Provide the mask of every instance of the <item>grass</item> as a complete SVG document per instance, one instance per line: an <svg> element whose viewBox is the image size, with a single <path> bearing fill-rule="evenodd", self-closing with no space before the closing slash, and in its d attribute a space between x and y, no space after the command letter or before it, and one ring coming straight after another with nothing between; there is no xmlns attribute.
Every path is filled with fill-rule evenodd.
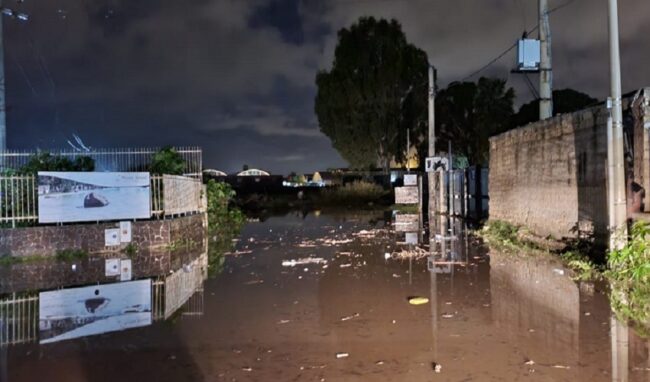
<svg viewBox="0 0 650 382"><path fill-rule="evenodd" d="M88 258L89 254L85 251L80 249L64 249L57 252L55 256L56 260L70 262L68 261L82 260Z"/></svg>
<svg viewBox="0 0 650 382"><path fill-rule="evenodd" d="M139 250L137 244L133 243L129 243L124 247L122 251L130 258L137 254Z"/></svg>
<svg viewBox="0 0 650 382"><path fill-rule="evenodd" d="M339 187L323 190L316 200L316 204L329 205L339 205L343 206L358 205L366 205L380 202L389 193L382 187L374 183L362 181L356 181Z"/></svg>
<svg viewBox="0 0 650 382"><path fill-rule="evenodd" d="M650 225L645 222L637 222L631 227L629 240L623 248L608 252L608 270L604 273L610 284L610 302L619 319L633 322L649 331L650 327L650 241L648 237L650 233Z"/></svg>
<svg viewBox="0 0 650 382"><path fill-rule="evenodd" d="M532 253L546 255L559 255L559 257L566 267L572 270L574 274L572 278L577 281L593 281L601 278L603 270L598 266L582 251L582 247L576 247L562 250L558 252L554 252L540 245L540 243L531 240L531 235L525 228L503 221L494 220L488 222L478 234L490 245L506 253L516 253L524 251L530 254Z"/></svg>

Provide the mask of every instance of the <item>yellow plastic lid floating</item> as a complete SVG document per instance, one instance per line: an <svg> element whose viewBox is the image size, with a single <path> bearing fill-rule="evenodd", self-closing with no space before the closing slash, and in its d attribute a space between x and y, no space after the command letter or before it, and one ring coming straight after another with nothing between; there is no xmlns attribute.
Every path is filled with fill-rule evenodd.
<svg viewBox="0 0 650 382"><path fill-rule="evenodd" d="M409 300L408 300L411 305L420 305L427 304L429 301L429 299L425 297L410 297Z"/></svg>

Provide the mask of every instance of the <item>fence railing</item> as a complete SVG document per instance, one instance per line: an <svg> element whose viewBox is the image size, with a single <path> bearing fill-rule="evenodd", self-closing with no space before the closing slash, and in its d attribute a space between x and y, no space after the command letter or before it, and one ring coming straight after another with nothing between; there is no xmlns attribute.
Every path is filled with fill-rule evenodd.
<svg viewBox="0 0 650 382"><path fill-rule="evenodd" d="M23 176L12 176L6 177L0 176L0 223L11 223L15 228L16 224L38 221L37 209L37 183L34 176L28 175Z"/></svg>
<svg viewBox="0 0 650 382"><path fill-rule="evenodd" d="M68 149L44 150L37 151L31 150L12 150L0 151L0 170L19 170L27 164L36 155L43 153L48 153L53 156L63 157L73 161L81 157L89 157L93 159L96 171L131 172L148 171L153 157L160 149L156 148L99 148L87 152ZM185 168L182 175L198 178L202 178L202 149L198 147L173 147L185 161Z"/></svg>
<svg viewBox="0 0 650 382"><path fill-rule="evenodd" d="M205 212L205 196L202 191L202 184L201 179L183 176L151 175L150 180L150 205L152 217L164 217L201 212ZM38 222L38 181L35 175L20 175L18 176L0 176L0 225L10 225L14 227L25 224L33 224Z"/></svg>
<svg viewBox="0 0 650 382"><path fill-rule="evenodd" d="M28 295L22 296L14 293L4 298L0 299L0 346L12 345L24 343L35 342L38 337L38 320L39 314L38 295Z"/></svg>

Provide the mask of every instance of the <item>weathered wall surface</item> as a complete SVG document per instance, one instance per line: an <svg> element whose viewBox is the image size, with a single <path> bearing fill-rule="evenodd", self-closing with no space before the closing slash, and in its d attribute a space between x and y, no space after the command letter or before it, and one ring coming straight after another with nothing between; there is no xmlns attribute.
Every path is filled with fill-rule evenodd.
<svg viewBox="0 0 650 382"><path fill-rule="evenodd" d="M120 227L118 223L103 223L101 224L81 224L57 226L49 226L8 229L0 229L0 256L10 255L15 256L53 256L59 251L73 249L80 249L90 253L100 253L120 250L122 247L105 247L104 232L107 229ZM140 249L151 249L165 247L171 243L180 239L190 239L200 244L203 236L204 214L198 214L174 219L161 220L137 221L132 223L132 242Z"/></svg>
<svg viewBox="0 0 650 382"><path fill-rule="evenodd" d="M559 116L500 134L490 139L490 168L489 179L490 201L490 219L503 220L528 227L538 234L551 235L556 238L575 237L579 234L594 235L596 239L603 240L608 234L607 187L607 121L609 113L604 104L578 112ZM624 116L624 128L628 143L626 151L630 160L626 172L626 177L650 191L648 133L644 126L648 125L648 92L645 88L645 95L640 92L623 100Z"/></svg>
<svg viewBox="0 0 650 382"><path fill-rule="evenodd" d="M607 224L605 171L607 155L607 110L601 106L576 113L560 116L519 128L491 138L490 143L490 171L489 178L490 200L490 218L525 225L537 233L557 237L572 236L577 228L602 230Z"/></svg>

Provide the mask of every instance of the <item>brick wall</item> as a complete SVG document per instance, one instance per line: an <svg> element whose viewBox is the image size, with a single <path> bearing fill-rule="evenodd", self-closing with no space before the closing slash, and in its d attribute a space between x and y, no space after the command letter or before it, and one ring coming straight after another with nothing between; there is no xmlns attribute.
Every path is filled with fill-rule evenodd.
<svg viewBox="0 0 650 382"><path fill-rule="evenodd" d="M120 227L118 223L102 223L100 224L81 224L57 226L46 226L9 229L0 229L0 256L10 255L15 256L53 256L60 250L80 249L90 253L100 253L120 250L120 247L105 247L104 234L105 229ZM189 216L163 220L137 221L132 223L132 239L134 244L143 249L152 249L166 247L172 242L181 238L187 238L199 243L202 241L205 217L203 213Z"/></svg>
<svg viewBox="0 0 650 382"><path fill-rule="evenodd" d="M566 114L497 135L490 139L490 168L489 179L490 201L490 219L507 221L524 226L541 235L551 235L556 238L575 237L578 232L592 234L600 241L608 235L607 188L607 127L608 109L603 105L570 114ZM647 118L643 105L647 104L647 96L642 96L642 102L636 102L632 105L633 97L624 99L625 129L630 132L630 150L634 151L634 165L629 168L628 177L641 184L648 183L648 177L643 175L648 172L648 163L642 159L648 157L647 131L642 128Z"/></svg>

